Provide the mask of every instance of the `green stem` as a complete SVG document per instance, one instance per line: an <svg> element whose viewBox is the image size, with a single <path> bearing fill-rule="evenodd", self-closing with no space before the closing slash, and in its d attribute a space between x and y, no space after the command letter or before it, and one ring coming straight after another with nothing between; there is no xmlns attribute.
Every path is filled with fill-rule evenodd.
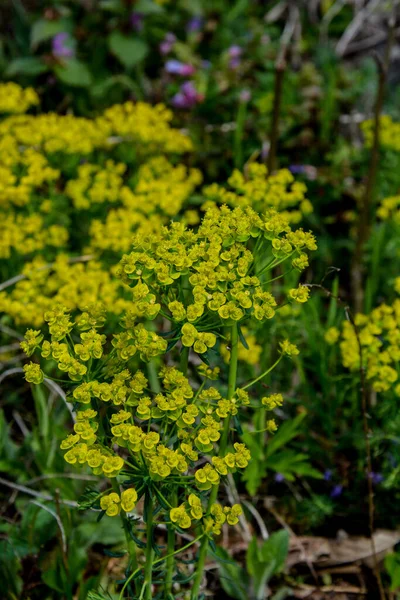
<svg viewBox="0 0 400 600"><path fill-rule="evenodd" d="M283 354L282 353L272 366L255 379L240 389L244 390L250 387L260 380L262 379L274 369L279 363L282 359L283 358Z"/></svg>
<svg viewBox="0 0 400 600"><path fill-rule="evenodd" d="M180 357L180 370L185 376L187 375L189 356L189 347L183 347Z"/></svg>
<svg viewBox="0 0 400 600"><path fill-rule="evenodd" d="M174 558L175 538L175 527L171 524L168 525L167 540L167 554L168 556L166 566L165 594L166 598L167 597L172 594L173 579L175 562ZM171 504L175 507L178 505L177 490L175 489L171 496Z"/></svg>
<svg viewBox="0 0 400 600"><path fill-rule="evenodd" d="M124 591L127 587L132 579L141 571L141 567L138 567L129 577L125 582L123 587L117 600L123 600ZM184 551L194 544L198 542L203 538L204 534L202 534L184 546L178 549L171 554L175 555ZM154 567L158 564L169 558L171 556L168 554L163 557L154 561L153 565Z"/></svg>
<svg viewBox="0 0 400 600"><path fill-rule="evenodd" d="M232 325L231 336L231 350L228 381L228 392L227 396L229 400L233 398L236 388L238 357L238 327L236 322ZM201 543L197 565L197 569L191 593L191 600L197 600L203 575L209 540L205 535ZM225 454L229 436L230 426L230 419L226 418L219 448L219 457ZM219 485L214 485L211 490L208 503L207 514L209 514L212 505L216 500L218 495Z"/></svg>
<svg viewBox="0 0 400 600"><path fill-rule="evenodd" d="M128 520L126 516L121 513L120 516L124 530L129 558L129 565L134 572L138 568L137 553L136 545L130 534L130 528ZM120 496L120 487L116 480L113 478L112 483L113 490Z"/></svg>
<svg viewBox="0 0 400 600"><path fill-rule="evenodd" d="M173 551L175 547L175 528L171 523L167 529L167 553L169 556L167 560L166 571L165 592L167 597L172 594L173 577L174 573L175 563ZM186 376L187 374L189 358L189 347L183 347L180 357L180 371ZM174 507L177 506L178 501L177 494L177 489L176 486L171 496L171 502Z"/></svg>
<svg viewBox="0 0 400 600"><path fill-rule="evenodd" d="M234 163L236 168L241 169L243 166L243 138L244 128L246 117L247 107L247 103L243 101L239 101L239 103L236 121L236 127L234 135Z"/></svg>
<svg viewBox="0 0 400 600"><path fill-rule="evenodd" d="M161 391L161 389L154 360L151 360L151 361L147 363L147 370L150 386L151 391L156 394L159 394Z"/></svg>
<svg viewBox="0 0 400 600"><path fill-rule="evenodd" d="M152 600L152 576L153 568L154 552L152 544L153 528L153 501L150 499L148 506L146 529L147 529L147 540L145 557L144 578L145 593L144 598L147 600Z"/></svg>

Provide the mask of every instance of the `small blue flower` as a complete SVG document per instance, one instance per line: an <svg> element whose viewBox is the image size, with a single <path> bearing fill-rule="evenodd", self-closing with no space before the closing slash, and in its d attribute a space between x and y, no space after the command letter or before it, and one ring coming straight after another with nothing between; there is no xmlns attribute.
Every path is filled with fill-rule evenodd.
<svg viewBox="0 0 400 600"><path fill-rule="evenodd" d="M371 479L373 484L376 485L377 485L383 482L384 480L384 476L380 473L370 472L369 475L370 479Z"/></svg>
<svg viewBox="0 0 400 600"><path fill-rule="evenodd" d="M189 33L194 33L202 29L203 23L203 18L199 16L196 16L191 19L190 19L186 25L186 31Z"/></svg>
<svg viewBox="0 0 400 600"><path fill-rule="evenodd" d="M339 484L338 484L334 486L330 494L331 498L336 498L340 496L342 494L343 490L343 486Z"/></svg>

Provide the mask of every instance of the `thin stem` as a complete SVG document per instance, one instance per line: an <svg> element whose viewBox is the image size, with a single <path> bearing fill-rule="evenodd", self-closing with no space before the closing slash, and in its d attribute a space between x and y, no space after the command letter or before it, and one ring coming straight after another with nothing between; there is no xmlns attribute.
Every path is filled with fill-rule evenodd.
<svg viewBox="0 0 400 600"><path fill-rule="evenodd" d="M244 390L250 387L262 379L274 369L279 363L282 359L283 358L283 354L282 353L272 366L255 379L240 389Z"/></svg>
<svg viewBox="0 0 400 600"><path fill-rule="evenodd" d="M153 566L154 552L152 544L153 530L153 501L150 499L148 506L146 529L147 529L147 540L145 558L144 576L145 596L144 596L146 600L152 600L152 578Z"/></svg>
<svg viewBox="0 0 400 600"><path fill-rule="evenodd" d="M161 389L155 365L154 360L151 360L151 361L147 363L147 370L150 386L151 391L156 394L160 393Z"/></svg>
<svg viewBox="0 0 400 600"><path fill-rule="evenodd" d="M167 526L167 553L168 557L166 567L165 594L168 598L168 595L172 594L173 577L174 571L175 562L173 553L175 546L175 529L172 523ZM171 502L174 507L178 505L177 490L175 489L171 496Z"/></svg>
<svg viewBox="0 0 400 600"><path fill-rule="evenodd" d="M173 552L175 545L175 529L171 523L167 528L167 547L169 556L167 563L167 567L165 588L166 596L172 593L173 578L175 563ZM189 351L189 347L183 347L180 358L180 371L186 376L188 371ZM178 501L177 496L177 491L176 487L172 494L171 501L174 507L176 506Z"/></svg>
<svg viewBox="0 0 400 600"><path fill-rule="evenodd" d="M236 121L236 126L234 136L234 163L236 168L241 169L243 165L243 139L244 127L246 118L247 106L247 102L240 99L238 109Z"/></svg>
<svg viewBox="0 0 400 600"><path fill-rule="evenodd" d="M188 368L189 352L189 347L183 347L180 357L180 370L186 377Z"/></svg>
<svg viewBox="0 0 400 600"><path fill-rule="evenodd" d="M360 208L356 241L356 245L351 267L351 281L354 312L358 313L363 311L364 297L363 280L364 276L363 251L369 235L371 224L371 212L375 199L376 183L380 153L380 124L384 101L387 78L390 62L392 48L395 36L395 10L390 21L388 39L383 61L376 55L376 59L378 70L378 86L374 112L374 120L373 137L366 183L365 190Z"/></svg>
<svg viewBox="0 0 400 600"><path fill-rule="evenodd" d="M367 403L368 396L364 362L363 357L363 350L358 327L351 317L351 322L354 328L356 336L360 359L359 373L360 377L361 410L362 412L363 427L366 455L368 499L369 530L373 561L373 571L378 585L380 600L386 600L386 595L384 589L380 572L374 535L375 508L374 501L374 495L372 477L372 459L370 438L371 434L368 422Z"/></svg>
<svg viewBox="0 0 400 600"><path fill-rule="evenodd" d="M138 566L136 545L130 534L130 528L128 520L126 516L121 512L120 516L124 530L129 558L129 564L134 572ZM112 481L112 486L115 492L120 496L120 486L114 478Z"/></svg>
<svg viewBox="0 0 400 600"><path fill-rule="evenodd" d="M229 400L233 398L236 389L238 358L238 326L236 322L232 325L231 336L231 350L228 381L228 392L227 396ZM201 583L203 576L209 541L207 537L204 537L201 543L197 565L197 569L191 593L191 600L197 600ZM225 454L229 436L230 426L230 417L225 419L223 432L221 438L219 449L219 457ZM209 514L212 504L214 504L218 495L219 485L214 485L211 490L208 503L207 514Z"/></svg>
<svg viewBox="0 0 400 600"><path fill-rule="evenodd" d="M132 579L140 572L141 568L142 567L138 567L129 577L125 582L123 587L120 593L118 600L123 600L124 591L129 584ZM200 541L204 536L203 534L192 540L187 544L181 548L178 549L172 553L173 556L179 553L184 551L194 544ZM154 561L153 566L154 567L158 564L168 559L170 555L168 554L163 557Z"/></svg>

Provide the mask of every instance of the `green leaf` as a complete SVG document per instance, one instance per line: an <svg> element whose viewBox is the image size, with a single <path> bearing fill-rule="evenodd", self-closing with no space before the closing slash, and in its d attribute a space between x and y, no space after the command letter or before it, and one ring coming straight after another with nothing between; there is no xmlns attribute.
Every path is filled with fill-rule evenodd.
<svg viewBox="0 0 400 600"><path fill-rule="evenodd" d="M56 66L54 69L56 76L65 84L75 87L89 87L92 82L92 76L86 64L76 59L70 59L65 62L63 66Z"/></svg>
<svg viewBox="0 0 400 600"><path fill-rule="evenodd" d="M78 499L78 510L86 510L92 507L100 508L99 498L100 494L95 488L91 487L86 487L82 495Z"/></svg>
<svg viewBox="0 0 400 600"><path fill-rule="evenodd" d="M6 77L10 77L11 78L17 75L27 75L36 76L41 74L47 71L48 69L47 65L44 64L40 58L34 57L25 57L19 58L13 60L9 63L5 72Z"/></svg>
<svg viewBox="0 0 400 600"><path fill-rule="evenodd" d="M123 13L124 9L124 8L123 4L121 0L102 0L100 3L100 9L105 11L109 11L117 14L119 13Z"/></svg>
<svg viewBox="0 0 400 600"><path fill-rule="evenodd" d="M114 55L128 70L142 61L146 56L148 52L148 47L146 43L139 39L131 36L126 36L118 31L113 31L108 38L108 43L110 50Z"/></svg>
<svg viewBox="0 0 400 600"><path fill-rule="evenodd" d="M263 544L261 548L261 555L264 562L268 563L274 559L276 563L274 574L279 573L283 570L288 553L289 547L289 535L287 530L283 529L272 534Z"/></svg>
<svg viewBox="0 0 400 600"><path fill-rule="evenodd" d="M63 32L71 32L72 24L70 20L64 19L53 20L43 19L38 19L33 25L31 30L30 43L32 49L34 49L43 41L45 41L53 37L57 34Z"/></svg>
<svg viewBox="0 0 400 600"><path fill-rule="evenodd" d="M219 560L220 582L223 589L229 597L235 600L248 600L248 579L245 572L238 563L234 562L229 554L225 549L218 547L215 554Z"/></svg>
<svg viewBox="0 0 400 600"><path fill-rule="evenodd" d="M246 350L249 350L249 347L246 340L244 336L241 328L239 324L238 325L238 332L240 340L242 344Z"/></svg>
<svg viewBox="0 0 400 600"><path fill-rule="evenodd" d="M138 0L135 4L135 11L136 11L145 15L152 14L159 14L164 12L164 8L159 4L158 4L152 0Z"/></svg>
<svg viewBox="0 0 400 600"><path fill-rule="evenodd" d="M254 536L248 547L246 555L246 563L248 571L252 577L252 587L254 591L254 595L257 600L265 599L265 586L274 573L276 567L276 563L275 559L265 562L258 544L257 538Z"/></svg>
<svg viewBox="0 0 400 600"><path fill-rule="evenodd" d="M243 478L246 484L246 488L250 496L254 496L256 493L265 475L265 469L261 463L255 459L252 458L250 462L243 475Z"/></svg>
<svg viewBox="0 0 400 600"><path fill-rule="evenodd" d="M105 596L100 593L96 591L90 590L87 596L87 600L110 600L110 595Z"/></svg>
<svg viewBox="0 0 400 600"><path fill-rule="evenodd" d="M384 564L387 571L390 577L391 582L390 583L390 590L394 592L398 591L400 588L400 554L396 553L390 553L385 557Z"/></svg>
<svg viewBox="0 0 400 600"><path fill-rule="evenodd" d="M101 97L106 95L110 90L114 88L118 85L122 87L127 89L132 92L137 93L138 89L136 84L129 76L123 74L111 76L98 82L90 89L92 96L97 97Z"/></svg>
<svg viewBox="0 0 400 600"><path fill-rule="evenodd" d="M307 413L303 412L293 419L285 423L280 427L278 431L269 441L267 445L266 452L266 456L268 457L275 453L279 448L286 444L300 433L299 426L305 417Z"/></svg>

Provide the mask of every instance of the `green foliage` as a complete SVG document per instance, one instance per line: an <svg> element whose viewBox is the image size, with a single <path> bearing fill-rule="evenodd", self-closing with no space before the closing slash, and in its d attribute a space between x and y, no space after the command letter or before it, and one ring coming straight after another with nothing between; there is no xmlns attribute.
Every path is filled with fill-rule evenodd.
<svg viewBox="0 0 400 600"><path fill-rule="evenodd" d="M250 449L252 453L252 461L243 477L249 494L253 496L257 491L269 470L280 474L289 481L294 481L296 476L300 477L304 476L316 478L322 478L322 474L310 464L308 455L294 450L288 449L283 450L292 440L302 433L301 425L306 415L305 411L282 425L277 432L269 439L266 445L263 438L249 431L243 434L243 438Z"/></svg>
<svg viewBox="0 0 400 600"><path fill-rule="evenodd" d="M279 573L283 570L288 552L289 545L289 536L287 530L283 530L274 533L260 545L257 538L253 538L248 547L246 557L247 570L252 579L252 589L255 600L262 600L265 596L265 586L273 576Z"/></svg>
<svg viewBox="0 0 400 600"><path fill-rule="evenodd" d="M398 592L400 589L400 557L399 553L391 553L386 555L384 562L385 568L390 578L390 590L393 592Z"/></svg>

